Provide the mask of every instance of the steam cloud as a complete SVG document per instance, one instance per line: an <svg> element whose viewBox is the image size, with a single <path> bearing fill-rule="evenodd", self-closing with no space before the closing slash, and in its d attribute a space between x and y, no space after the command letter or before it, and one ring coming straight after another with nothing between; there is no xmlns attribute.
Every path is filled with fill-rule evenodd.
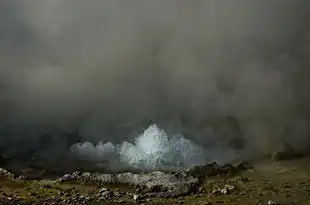
<svg viewBox="0 0 310 205"><path fill-rule="evenodd" d="M236 119L245 142L242 157L258 157L271 151L283 149L284 143L299 151L307 150L309 143L310 111L309 80L310 29L309 25L310 2L306 0L224 0L220 1L212 0L132 0L128 1L116 0L52 0L12 0L0 2L0 57L1 61L0 76L0 114L1 150L22 153L44 148L41 155L47 157L58 157L77 141L67 144L64 139L67 133L77 133L87 141L95 143L100 141L121 144L125 141L132 142L132 137L137 136L148 126L149 119L165 130L167 135L186 132L186 138L208 150L210 146L219 150L231 149L229 143L236 133L229 125L222 126L214 133L210 127L216 127L219 121L228 117ZM216 158L223 158L224 153L218 152Z"/></svg>
<svg viewBox="0 0 310 205"><path fill-rule="evenodd" d="M205 164L207 160L207 154L202 147L194 144L189 140L185 139L183 135L177 135L169 138L166 133L155 125L151 125L144 133L137 137L134 144L126 142L120 145L114 145L111 143L103 143L101 142L94 147L91 143L87 142L80 144L73 145L72 149L75 153L84 157L88 160L93 161L103 168L117 171L121 169L125 170L129 168L135 170L153 170L157 169L168 170L173 170L182 167L188 167L194 164ZM99 164L101 163L105 161L105 164Z"/></svg>

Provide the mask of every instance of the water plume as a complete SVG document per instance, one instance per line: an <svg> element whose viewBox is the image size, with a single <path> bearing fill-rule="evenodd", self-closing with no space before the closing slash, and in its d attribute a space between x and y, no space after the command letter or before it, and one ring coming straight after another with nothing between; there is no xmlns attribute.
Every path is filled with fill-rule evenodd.
<svg viewBox="0 0 310 205"><path fill-rule="evenodd" d="M124 142L119 145L115 145L110 142L105 143L101 142L94 146L92 143L86 142L79 144L73 145L71 149L74 153L83 157L87 157L87 159L98 163L106 161L108 163L106 169L115 169L116 166L120 166L140 170L173 170L179 168L185 168L191 165L200 165L205 163L208 158L206 153L202 147L190 141L180 134L169 137L164 130L160 129L157 125L153 124L135 139L134 143Z"/></svg>

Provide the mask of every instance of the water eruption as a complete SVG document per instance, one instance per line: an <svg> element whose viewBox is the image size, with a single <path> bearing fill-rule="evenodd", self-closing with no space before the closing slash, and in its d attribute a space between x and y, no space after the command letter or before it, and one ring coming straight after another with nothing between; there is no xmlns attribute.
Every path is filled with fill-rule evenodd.
<svg viewBox="0 0 310 205"><path fill-rule="evenodd" d="M157 125L153 124L148 127L142 134L135 138L134 143L125 142L115 145L110 142L105 143L101 142L94 146L91 142L85 142L81 144L76 144L71 147L72 151L81 157L86 157L87 159L98 163L106 161L108 166L105 168L112 169L121 169L121 167L131 168L145 171L156 170L172 170L180 168L186 168L192 165L198 165L205 164L207 159L207 152L200 146L187 139L181 134L179 134L169 137L164 130L160 129Z"/></svg>

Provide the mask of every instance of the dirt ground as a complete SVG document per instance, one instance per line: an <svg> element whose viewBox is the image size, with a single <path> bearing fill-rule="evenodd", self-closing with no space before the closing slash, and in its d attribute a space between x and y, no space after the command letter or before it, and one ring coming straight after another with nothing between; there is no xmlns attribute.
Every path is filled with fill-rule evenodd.
<svg viewBox="0 0 310 205"><path fill-rule="evenodd" d="M14 181L2 179L0 183L0 204L92 204L96 205L103 204L193 204L201 205L216 204L246 205L245 204L265 205L288 204L304 205L310 204L310 156L297 159L274 162L267 160L254 164L252 169L247 170L234 176L228 177L213 177L207 178L201 188L201 193L189 196L170 198L149 198L134 201L133 196L135 192L135 188L122 185L109 185L104 187L116 191L132 193L133 195L122 195L105 200L100 201L92 200L81 202L76 201L75 199L95 195L102 187L94 185L87 185L72 183L52 183L48 180L40 180ZM226 193L219 191L227 185L233 188Z"/></svg>

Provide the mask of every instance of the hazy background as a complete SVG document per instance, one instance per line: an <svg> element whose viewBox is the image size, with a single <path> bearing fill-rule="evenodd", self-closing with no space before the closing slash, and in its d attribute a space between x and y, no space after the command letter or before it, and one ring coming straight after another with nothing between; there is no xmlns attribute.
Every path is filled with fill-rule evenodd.
<svg viewBox="0 0 310 205"><path fill-rule="evenodd" d="M20 153L32 153L43 148L42 156L57 157L64 153L72 143L85 140L96 142L100 140L118 142L129 140L144 128L147 128L150 120L164 128L169 133L187 132L193 141L206 145L211 141L225 146L231 137L230 130L221 136L210 133L208 122L219 121L228 116L238 119L242 135L246 140L245 152L248 157L259 156L270 151L282 149L282 140L299 150L306 150L309 144L310 102L309 90L310 80L310 0L302 0L128 0L0 0L0 144L3 152Z"/></svg>

